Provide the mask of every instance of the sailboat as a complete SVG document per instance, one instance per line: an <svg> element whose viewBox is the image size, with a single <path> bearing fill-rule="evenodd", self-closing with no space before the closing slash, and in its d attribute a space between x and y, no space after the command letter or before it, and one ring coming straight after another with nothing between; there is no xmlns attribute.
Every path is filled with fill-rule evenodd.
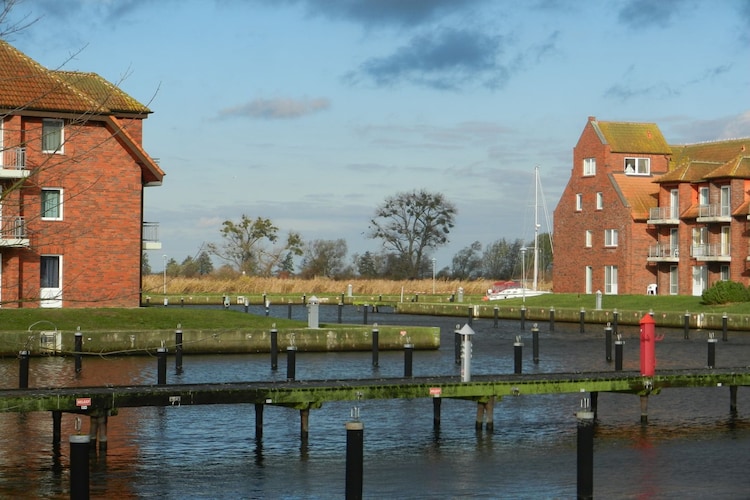
<svg viewBox="0 0 750 500"><path fill-rule="evenodd" d="M521 248L522 258L522 281L513 280L495 282L489 290L483 300L501 300L515 298L523 298L537 296L550 293L550 291L542 290L538 290L538 272L539 252L538 237L540 225L538 221L538 211L539 201L538 197L541 190L541 182L539 174L539 167L535 166L535 190L534 217L533 280L531 288L527 287L526 282L526 269L525 260L526 248Z"/></svg>

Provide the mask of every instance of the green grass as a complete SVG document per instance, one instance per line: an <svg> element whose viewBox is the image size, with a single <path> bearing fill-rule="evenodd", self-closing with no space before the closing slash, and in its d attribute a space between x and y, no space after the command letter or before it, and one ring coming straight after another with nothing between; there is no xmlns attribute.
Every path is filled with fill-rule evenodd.
<svg viewBox="0 0 750 500"><path fill-rule="evenodd" d="M111 330L174 329L180 324L183 328L217 330L239 328L270 328L274 322L279 328L307 326L305 322L248 314L240 310L223 310L218 305L212 308L181 307L177 304L168 307L156 306L127 309L100 308L82 309L42 309L36 308L0 310L0 331L24 331L31 327L35 331L55 328L68 331L73 330L80 326L82 331ZM699 296L602 295L602 308L606 310L616 309L621 312L652 310L659 312L672 312L750 314L750 303L740 303L717 306L703 305ZM588 310L596 308L596 296L583 294L549 294L525 299L526 306L578 310L582 307ZM419 295L419 302L446 302L444 296ZM483 303L480 296L464 296L464 303L473 304ZM489 303L501 305L521 304L522 298ZM383 295L383 302L397 302L401 297ZM354 297L359 302L364 302L363 297Z"/></svg>

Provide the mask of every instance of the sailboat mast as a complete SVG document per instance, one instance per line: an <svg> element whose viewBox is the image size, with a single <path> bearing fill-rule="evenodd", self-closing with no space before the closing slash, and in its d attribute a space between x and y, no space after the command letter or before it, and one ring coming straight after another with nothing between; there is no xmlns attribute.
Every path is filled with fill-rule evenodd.
<svg viewBox="0 0 750 500"><path fill-rule="evenodd" d="M538 276L538 234L539 230L538 215L538 203L539 181L539 167L536 165L535 170L534 193L535 191L534 214L534 261L533 284L533 290L537 290Z"/></svg>

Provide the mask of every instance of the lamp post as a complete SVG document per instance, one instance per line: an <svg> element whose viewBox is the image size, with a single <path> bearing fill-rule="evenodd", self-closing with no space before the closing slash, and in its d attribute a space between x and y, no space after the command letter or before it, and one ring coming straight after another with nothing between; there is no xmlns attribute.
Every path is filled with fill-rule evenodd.
<svg viewBox="0 0 750 500"><path fill-rule="evenodd" d="M523 247L519 250L521 250L522 258L522 293L523 301L525 304L525 259L526 247Z"/></svg>
<svg viewBox="0 0 750 500"><path fill-rule="evenodd" d="M432 258L432 294L435 295L435 291L436 267L436 258Z"/></svg>

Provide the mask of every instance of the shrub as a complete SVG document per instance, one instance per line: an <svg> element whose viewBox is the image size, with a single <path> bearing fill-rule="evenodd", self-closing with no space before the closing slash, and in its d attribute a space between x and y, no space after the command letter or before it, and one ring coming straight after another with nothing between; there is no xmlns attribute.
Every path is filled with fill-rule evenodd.
<svg viewBox="0 0 750 500"><path fill-rule="evenodd" d="M731 303L746 302L750 301L750 290L741 283L732 281L719 281L702 293L702 303L709 305L714 305Z"/></svg>

